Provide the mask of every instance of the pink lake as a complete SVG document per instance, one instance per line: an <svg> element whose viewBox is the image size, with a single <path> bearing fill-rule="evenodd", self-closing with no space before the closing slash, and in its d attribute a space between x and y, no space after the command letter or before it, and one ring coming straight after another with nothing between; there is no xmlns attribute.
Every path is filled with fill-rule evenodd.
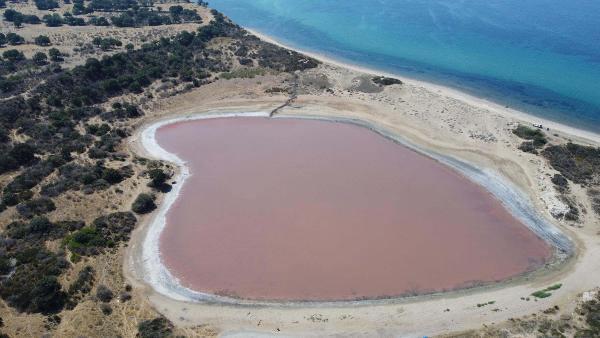
<svg viewBox="0 0 600 338"><path fill-rule="evenodd" d="M319 301L379 298L447 290L507 279L533 269L551 257L551 248L516 219L487 191L448 167L362 127L349 124L314 120L248 117L238 117L188 121L161 127L155 136L161 147L187 161L192 175L185 183L178 198L167 214L167 225L160 239L161 259L182 285L197 291L254 300L312 300Z"/></svg>

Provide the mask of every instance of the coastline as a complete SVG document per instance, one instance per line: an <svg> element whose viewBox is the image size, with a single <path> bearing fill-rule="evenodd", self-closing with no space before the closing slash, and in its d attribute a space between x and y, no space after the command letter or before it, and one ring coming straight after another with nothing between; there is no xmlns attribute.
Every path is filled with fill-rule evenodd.
<svg viewBox="0 0 600 338"><path fill-rule="evenodd" d="M293 50L318 60L326 64L348 69L358 72L373 75L380 75L399 79L404 82L421 87L433 92L462 101L472 106L482 108L492 112L530 124L541 124L546 128L564 133L575 137L581 142L591 141L595 143L600 143L600 134L576 128L554 121L529 114L525 112L510 108L483 98L478 97L453 88L425 81L412 78L399 74L382 71L374 68L364 67L356 64L348 63L314 52L301 49L294 46L286 44L273 37L260 32L252 28L243 27L245 30L263 40L283 48Z"/></svg>
<svg viewBox="0 0 600 338"><path fill-rule="evenodd" d="M163 263L160 257L159 238L166 225L166 213L177 198L190 173L185 162L175 155L166 151L156 142L155 135L157 129L166 125L188 121L228 117L269 117L269 112L217 112L207 111L184 116L173 117L151 122L142 127L139 136L143 151L156 159L169 161L179 168L174 179L177 183L160 204L159 209L145 227L146 231L141 240L141 262L136 263L132 253L129 258L131 265L136 267L137 275L149 286L162 295L178 301L197 303L243 306L300 307L317 307L332 306L336 307L363 306L411 301L418 301L424 297L449 297L466 292L481 292L487 289L500 288L527 280L530 276L549 271L560 270L574 253L574 245L569 238L537 211L525 193L493 170L481 168L462 160L433 151L412 143L402 137L369 122L341 117L328 117L316 115L277 115L273 118L313 119L336 123L345 123L368 129L409 149L448 166L492 194L505 208L525 226L550 246L553 253L549 261L538 267L501 281L489 282L478 285L414 295L402 295L369 299L329 301L284 301L254 300L234 298L193 290L182 286Z"/></svg>

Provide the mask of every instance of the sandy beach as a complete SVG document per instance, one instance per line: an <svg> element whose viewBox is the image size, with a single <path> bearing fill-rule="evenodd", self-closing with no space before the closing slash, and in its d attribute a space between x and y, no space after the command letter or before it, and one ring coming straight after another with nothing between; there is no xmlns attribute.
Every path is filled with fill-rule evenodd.
<svg viewBox="0 0 600 338"><path fill-rule="evenodd" d="M440 90L409 80L404 84L372 92L358 90L356 85L367 74L326 62L319 68L300 74L300 91L298 97L278 113L288 116L316 116L359 120L382 128L428 151L447 155L490 170L520 188L540 214L572 239L577 248L574 258L559 267L548 267L518 280L478 289L368 304L325 304L288 307L251 305L221 305L209 300L197 304L174 299L157 292L144 281L144 245L149 224L155 219L151 217L135 232L126 257L125 272L143 291L155 308L178 325L193 327L202 324L214 325L223 335L250 334L279 334L297 336L316 336L342 334L371 335L434 335L481 328L485 325L502 323L511 318L530 315L557 304L565 312L572 311L581 300L581 294L596 287L596 282L587 277L600 271L600 264L595 258L600 249L595 229L599 222L591 213L578 224L552 219L551 212L562 205L550 181L553 171L542 159L518 150L519 139L510 132L518 123L526 120L526 114L514 114L505 109L491 109L488 105L450 95L454 90ZM130 145L138 154L155 155L143 146L141 133L156 122L175 118L184 119L208 113L271 111L288 99L286 95L265 93L269 88L290 85L290 76L268 75L247 79L221 80L170 100L154 109L140 126ZM575 139L597 145L598 136L556 125L556 129L551 125L551 140L557 142ZM536 300L528 298L531 293L556 283L563 284L550 298ZM583 189L574 188L576 194L585 203L589 203ZM492 301L494 306L482 307L476 305ZM323 82L330 90L323 92Z"/></svg>
<svg viewBox="0 0 600 338"><path fill-rule="evenodd" d="M579 141L589 140L596 143L600 142L600 136L595 133L565 125L557 122L539 117L492 102L446 86L439 85L429 82L418 80L398 74L386 72L376 69L364 67L354 64L346 63L318 53L301 49L295 47L284 43L272 37L251 28L245 28L247 31L263 40L285 48L295 50L309 56L322 61L328 64L335 65L342 68L353 70L360 73L375 74L399 79L406 83L421 87L433 92L460 100L470 105L482 108L492 112L533 124L541 124L545 127L568 134L574 137Z"/></svg>

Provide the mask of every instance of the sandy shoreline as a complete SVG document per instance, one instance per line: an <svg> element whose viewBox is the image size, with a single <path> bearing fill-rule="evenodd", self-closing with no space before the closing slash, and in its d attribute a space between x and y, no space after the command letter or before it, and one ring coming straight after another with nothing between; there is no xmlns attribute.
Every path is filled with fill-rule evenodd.
<svg viewBox="0 0 600 338"><path fill-rule="evenodd" d="M547 129L559 131L574 136L581 141L589 140L600 144L600 135L592 132L565 125L564 124L529 114L525 112L506 107L486 99L474 96L456 89L404 76L400 74L392 73L345 62L314 52L303 50L284 43L271 36L262 33L251 28L244 27L247 31L263 40L284 48L294 50L323 62L359 72L363 73L397 78L407 83L422 87L442 95L458 99L464 102L481 108L526 122L530 124L541 124Z"/></svg>

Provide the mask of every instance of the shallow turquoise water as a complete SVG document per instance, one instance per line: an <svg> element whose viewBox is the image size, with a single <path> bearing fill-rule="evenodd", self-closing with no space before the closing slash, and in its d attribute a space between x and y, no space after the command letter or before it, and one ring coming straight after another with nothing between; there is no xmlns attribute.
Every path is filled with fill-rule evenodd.
<svg viewBox="0 0 600 338"><path fill-rule="evenodd" d="M594 0L485 0L365 0L361 1L331 0L212 0L210 5L224 13L241 25L255 29L299 48L322 53L334 58L403 75L452 86L527 112L600 133L600 1Z"/></svg>

